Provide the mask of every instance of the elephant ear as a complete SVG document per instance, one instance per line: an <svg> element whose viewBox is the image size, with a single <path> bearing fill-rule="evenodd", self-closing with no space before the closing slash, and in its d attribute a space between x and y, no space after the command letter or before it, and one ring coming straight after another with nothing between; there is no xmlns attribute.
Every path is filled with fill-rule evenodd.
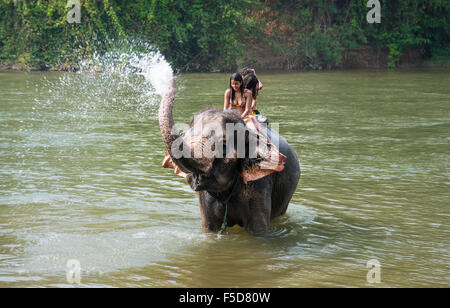
<svg viewBox="0 0 450 308"><path fill-rule="evenodd" d="M168 151L166 150L165 156L162 165L162 167L166 168L170 168L174 169L174 173L185 178L186 178L187 174L180 170L180 169L173 161Z"/></svg>
<svg viewBox="0 0 450 308"><path fill-rule="evenodd" d="M259 142L256 148L256 153L252 156L257 158L249 158L244 161L243 167L241 175L245 183L258 180L274 172L281 172L284 168L285 161L286 157L284 154L280 153L277 147L269 142L268 143L266 138L260 134L258 134L259 138Z"/></svg>

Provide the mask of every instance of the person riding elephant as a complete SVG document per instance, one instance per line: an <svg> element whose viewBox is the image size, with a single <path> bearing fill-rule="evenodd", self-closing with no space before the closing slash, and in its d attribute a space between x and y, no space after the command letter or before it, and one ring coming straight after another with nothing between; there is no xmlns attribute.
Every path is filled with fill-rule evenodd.
<svg viewBox="0 0 450 308"><path fill-rule="evenodd" d="M269 120L264 115L259 112L257 105L257 98L259 91L263 89L263 84L259 78L257 78L256 74L255 69L246 67L239 72L242 77L245 88L251 90L253 99L251 106L251 109L254 114L257 121L262 124L269 125Z"/></svg>
<svg viewBox="0 0 450 308"><path fill-rule="evenodd" d="M213 232L218 232L237 224L244 228L251 234L264 235L270 231L270 219L284 214L295 191L300 177L300 167L296 152L277 132L271 131L271 143L257 142L265 139L259 132L246 127L241 115L234 110L220 110L208 108L195 115L187 131L181 134L176 132L172 114L176 90L175 81L173 81L172 89L161 101L158 117L162 136L169 156L164 159L163 167L174 168L176 173L184 177L189 185L198 195L201 219L203 228ZM263 128L267 133L271 128Z"/></svg>

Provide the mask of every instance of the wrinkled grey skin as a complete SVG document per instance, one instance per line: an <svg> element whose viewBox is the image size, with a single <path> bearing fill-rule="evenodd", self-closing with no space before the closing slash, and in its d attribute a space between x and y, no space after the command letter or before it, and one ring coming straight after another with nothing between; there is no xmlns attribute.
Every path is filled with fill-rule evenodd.
<svg viewBox="0 0 450 308"><path fill-rule="evenodd" d="M276 144L277 139L279 139L278 148L286 157L284 169L280 172L275 172L255 181L251 181L245 184L241 175L242 169L250 167L259 161L257 159L243 158L214 158L210 159L194 158L185 158L175 159L171 152L172 144L178 137L185 138L193 133L192 127L199 121L212 125L217 125L217 131L225 131L225 123L243 123L241 117L235 112L231 110L226 111L211 109L207 109L196 115L190 125L190 129L181 135L171 133L174 126L172 110L175 93L175 84L173 84L173 91L163 99L160 106L159 115L160 128L164 141L173 161L181 170L187 174L186 179L191 187L198 195L203 228L213 232L218 232L221 228L225 212L224 202L230 195L234 188L234 193L228 203L227 226L239 225L244 228L250 233L256 235L264 235L269 232L270 220L285 213L297 186L300 176L300 168L297 155L284 139L275 132L263 126L262 127L270 132L272 143Z"/></svg>

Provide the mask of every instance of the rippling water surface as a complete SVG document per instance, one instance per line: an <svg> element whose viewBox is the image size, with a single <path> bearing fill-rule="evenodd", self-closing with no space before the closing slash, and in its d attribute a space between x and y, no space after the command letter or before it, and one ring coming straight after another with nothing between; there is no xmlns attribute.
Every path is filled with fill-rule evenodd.
<svg viewBox="0 0 450 308"><path fill-rule="evenodd" d="M0 286L43 286L60 287L73 286L67 281L68 260L78 260L81 266L81 286L133 287L336 287L373 286L367 282L367 261L377 259L381 266L381 282L375 286L390 287L449 286L450 219L449 192L450 73L441 71L365 72L348 72L285 74L260 74L265 86L259 97L260 110L274 123L279 123L281 133L298 153L303 175L286 215L273 221L270 234L264 238L250 236L239 227L230 228L224 236L202 232L196 196L179 176L160 166L165 152L157 120L158 98L147 91L149 86L140 75L124 76L120 74L24 73L2 72L0 79ZM186 74L178 77L179 89L175 103L175 122L187 124L195 113L208 106L221 108L229 76L224 74Z"/></svg>

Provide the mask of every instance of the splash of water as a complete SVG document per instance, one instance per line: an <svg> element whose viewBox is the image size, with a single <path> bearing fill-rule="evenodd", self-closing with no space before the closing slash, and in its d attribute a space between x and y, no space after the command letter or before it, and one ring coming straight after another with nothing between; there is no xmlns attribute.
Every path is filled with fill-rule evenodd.
<svg viewBox="0 0 450 308"><path fill-rule="evenodd" d="M142 69L141 75L144 76L145 80L153 86L157 95L164 97L167 93L171 91L171 82L174 77L173 75L173 71L170 65L160 53L157 52L152 54L146 54L142 57L138 57L132 61L132 65Z"/></svg>
<svg viewBox="0 0 450 308"><path fill-rule="evenodd" d="M83 119L101 118L119 112L127 112L133 114L137 118L146 118L156 116L156 111L162 97L171 90L171 86L174 73L170 65L159 51L151 45L138 42L122 41L114 44L110 51L101 54L95 53L89 59L79 59L79 71L75 73L64 73L56 80L46 80L45 88L48 89L47 99L39 107L55 108L55 101L61 113L72 118Z"/></svg>
<svg viewBox="0 0 450 308"><path fill-rule="evenodd" d="M126 42L126 48L120 47L107 52L100 55L96 53L90 59L81 61L79 73L86 73L90 72L98 73L105 75L117 74L125 78L134 75L140 75L144 77L150 93L163 96L171 89L171 82L173 78L173 71L170 65L161 53L151 45L140 43L132 43ZM117 46L124 46L123 41Z"/></svg>

